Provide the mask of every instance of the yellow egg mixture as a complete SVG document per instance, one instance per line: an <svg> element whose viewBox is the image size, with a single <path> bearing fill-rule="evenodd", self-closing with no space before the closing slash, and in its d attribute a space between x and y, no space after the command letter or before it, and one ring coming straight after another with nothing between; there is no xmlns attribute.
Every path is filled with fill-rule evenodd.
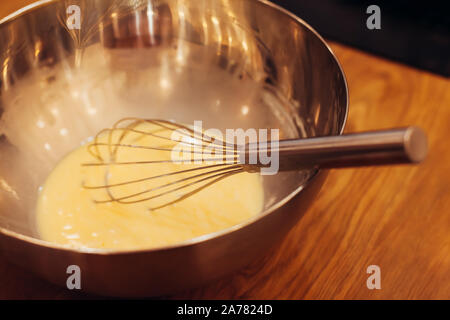
<svg viewBox="0 0 450 320"><path fill-rule="evenodd" d="M162 191L145 192L193 175L189 173L149 179L144 179L196 167L192 165L172 163L110 165L113 150L116 162L131 162L151 160L170 160L171 154L166 151L121 147L116 149L102 145L93 148L92 142L77 149L65 157L50 174L40 192L37 207L37 227L39 235L44 240L80 248L133 249L166 246L225 229L242 222L260 213L263 207L263 189L260 174L241 173L222 180L184 200L163 208L155 210L150 209L184 193L193 190L188 188L171 193L166 197L142 201ZM165 141L151 136L135 133L124 135L119 131L111 135L105 134L97 141L105 144L109 142L145 146L164 146ZM158 132L147 123L142 123L137 127L144 132ZM132 203L105 202L101 203L95 201L109 201L111 197ZM84 187L119 185L108 188L90 189ZM87 166L82 164L104 164L96 166ZM173 184L174 189L180 184ZM139 195L127 198L135 194Z"/></svg>

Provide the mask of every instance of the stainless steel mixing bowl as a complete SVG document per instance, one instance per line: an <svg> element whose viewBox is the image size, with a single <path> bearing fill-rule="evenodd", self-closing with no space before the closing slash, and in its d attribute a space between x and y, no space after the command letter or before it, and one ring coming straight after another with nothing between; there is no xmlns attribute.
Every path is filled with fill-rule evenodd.
<svg viewBox="0 0 450 320"><path fill-rule="evenodd" d="M288 12L267 1L247 0L77 0L62 1L40 1L13 14L0 22L0 54L1 60L0 97L0 251L13 262L59 285L66 286L68 265L78 265L82 272L82 289L88 292L112 296L150 296L168 294L187 288L198 286L236 270L265 253L289 231L307 209L324 180L326 174L312 170L279 175L265 178L265 209L258 217L232 228L165 248L127 251L72 249L40 240L36 230L34 209L40 186L57 162L84 139L121 118L129 116L172 119L185 123L203 119L205 127L224 128L280 128L284 137L337 135L342 132L346 120L348 96L345 78L337 60L323 39L307 24ZM76 25L80 17L80 30Z"/></svg>

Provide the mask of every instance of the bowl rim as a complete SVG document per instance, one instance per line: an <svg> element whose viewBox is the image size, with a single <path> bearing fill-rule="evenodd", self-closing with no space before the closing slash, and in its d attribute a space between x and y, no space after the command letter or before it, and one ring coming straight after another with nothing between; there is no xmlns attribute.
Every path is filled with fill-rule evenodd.
<svg viewBox="0 0 450 320"><path fill-rule="evenodd" d="M183 241L175 244L165 246L149 248L123 249L108 249L77 247L59 244L26 235L1 227L0 228L0 234L34 245L56 250L85 254L100 255L124 255L142 253L148 253L182 248L191 246L224 236L240 230L273 213L290 201L309 185L312 180L318 175L321 170L315 168L304 183L298 187L282 199L257 215L238 224L228 228ZM310 31L318 38L329 52L338 67L343 79L345 90L346 100L344 118L338 134L343 134L347 122L349 110L349 92L347 80L341 64L332 49L319 33L305 21L286 9L268 0L252 0L273 10L278 11L290 18ZM62 0L38 0L13 12L0 20L0 27L33 10Z"/></svg>

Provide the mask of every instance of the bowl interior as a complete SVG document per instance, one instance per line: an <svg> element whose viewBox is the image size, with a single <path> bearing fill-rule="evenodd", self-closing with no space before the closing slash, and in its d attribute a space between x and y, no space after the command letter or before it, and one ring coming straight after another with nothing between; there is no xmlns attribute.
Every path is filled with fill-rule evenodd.
<svg viewBox="0 0 450 320"><path fill-rule="evenodd" d="M182 123L193 124L195 120L202 120L204 128L274 128L280 130L282 138L308 137L341 133L347 109L347 94L345 80L337 61L321 39L312 31L293 17L267 3L247 0L140 1L93 0L80 2L81 29L70 29L66 23L69 17L66 1L55 1L37 6L0 24L0 54L2 71L0 81L0 227L28 236L37 237L34 219L35 205L40 187L51 170L62 157L102 129L125 117L172 119ZM266 209L282 200L304 183L312 171L298 171L264 178Z"/></svg>

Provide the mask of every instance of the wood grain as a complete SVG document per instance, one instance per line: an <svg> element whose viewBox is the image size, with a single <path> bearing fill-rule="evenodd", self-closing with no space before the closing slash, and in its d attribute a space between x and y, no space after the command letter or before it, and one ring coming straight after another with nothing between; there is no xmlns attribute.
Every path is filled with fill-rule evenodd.
<svg viewBox="0 0 450 320"><path fill-rule="evenodd" d="M393 167L332 171L316 202L281 244L250 266L226 278L202 288L185 292L169 298L250 299L450 299L450 83L447 79L382 59L332 42L332 47L342 64L349 82L351 104L347 132L395 127L414 124L423 127L429 135L430 155L423 165L415 167ZM55 287L9 264L0 256L0 299L28 298L96 298ZM366 268L373 264L381 266L381 290L368 290ZM4 1L0 6L1 16L24 4L26 0Z"/></svg>

